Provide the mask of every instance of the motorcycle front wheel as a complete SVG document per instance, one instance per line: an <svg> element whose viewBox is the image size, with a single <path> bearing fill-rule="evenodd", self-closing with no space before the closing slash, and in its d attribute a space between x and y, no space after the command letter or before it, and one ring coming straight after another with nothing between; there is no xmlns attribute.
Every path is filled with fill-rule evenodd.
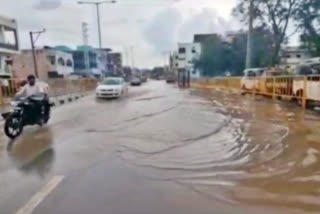
<svg viewBox="0 0 320 214"><path fill-rule="evenodd" d="M10 139L14 139L19 136L22 132L23 130L23 126L21 122L20 118L12 116L8 118L7 119L5 123L4 129L5 133Z"/></svg>

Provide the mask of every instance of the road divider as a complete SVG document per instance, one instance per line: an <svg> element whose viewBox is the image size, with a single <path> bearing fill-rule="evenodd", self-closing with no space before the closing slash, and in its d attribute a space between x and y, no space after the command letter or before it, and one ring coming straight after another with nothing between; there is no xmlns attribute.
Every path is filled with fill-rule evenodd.
<svg viewBox="0 0 320 214"><path fill-rule="evenodd" d="M231 89L238 91L242 94L263 95L275 99L291 100L297 102L302 108L320 106L320 75L308 75L304 76L302 75L300 76L271 76L249 77L229 77L211 78L198 80L193 82L192 85L194 87L212 89L216 88Z"/></svg>
<svg viewBox="0 0 320 214"><path fill-rule="evenodd" d="M49 87L49 95L54 98L57 97L66 96L74 94L81 94L94 90L97 84L97 80L95 79L84 78L84 79L73 80L63 79L50 79L46 81L48 83ZM17 79L10 79L6 80L0 80L0 106L6 105L11 102L10 101L20 89L22 81Z"/></svg>

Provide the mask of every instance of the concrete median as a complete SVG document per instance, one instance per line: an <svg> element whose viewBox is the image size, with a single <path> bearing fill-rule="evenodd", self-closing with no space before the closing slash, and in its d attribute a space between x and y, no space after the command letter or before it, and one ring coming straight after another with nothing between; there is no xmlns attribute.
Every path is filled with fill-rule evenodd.
<svg viewBox="0 0 320 214"><path fill-rule="evenodd" d="M93 91L86 91L88 92L74 93L66 95L59 96L53 97L50 98L50 101L53 105L55 107L67 104L73 102L74 102L80 99L93 93ZM0 114L4 112L5 112L9 111L11 107L9 103L7 102L6 104L2 105L0 105ZM2 116L0 119L0 127L3 120Z"/></svg>

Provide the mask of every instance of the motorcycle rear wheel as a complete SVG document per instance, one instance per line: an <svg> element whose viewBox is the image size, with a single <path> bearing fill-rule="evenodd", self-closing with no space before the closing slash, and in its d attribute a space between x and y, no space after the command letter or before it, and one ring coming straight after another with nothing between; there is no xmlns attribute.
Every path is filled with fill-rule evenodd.
<svg viewBox="0 0 320 214"><path fill-rule="evenodd" d="M11 139L14 139L18 137L23 131L23 126L21 122L20 118L14 117L10 116L12 117L7 118L6 123L5 121L4 131L7 136Z"/></svg>

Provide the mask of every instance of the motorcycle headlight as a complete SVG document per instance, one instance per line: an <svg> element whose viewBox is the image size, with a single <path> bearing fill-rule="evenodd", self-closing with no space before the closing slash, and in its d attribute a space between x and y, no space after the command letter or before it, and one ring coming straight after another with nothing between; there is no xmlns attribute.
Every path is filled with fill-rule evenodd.
<svg viewBox="0 0 320 214"><path fill-rule="evenodd" d="M12 101L10 102L11 106L15 107L18 106L18 102L14 101Z"/></svg>

